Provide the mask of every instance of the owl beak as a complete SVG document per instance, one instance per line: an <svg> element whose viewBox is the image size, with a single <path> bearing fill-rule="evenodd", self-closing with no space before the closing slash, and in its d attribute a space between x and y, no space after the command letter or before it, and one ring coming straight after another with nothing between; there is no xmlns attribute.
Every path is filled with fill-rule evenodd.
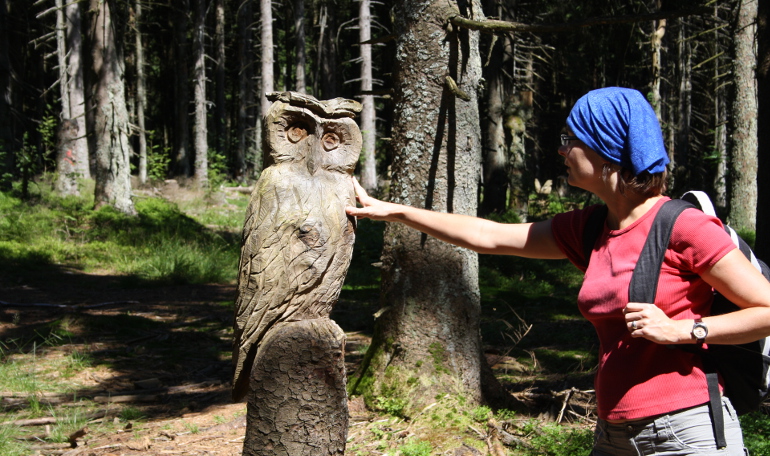
<svg viewBox="0 0 770 456"><path fill-rule="evenodd" d="M311 176L314 175L318 167L313 153L311 151L311 153L306 163L307 164L307 168Z"/></svg>
<svg viewBox="0 0 770 456"><path fill-rule="evenodd" d="M318 169L317 156L317 151L318 141L312 135L307 138L306 142L307 152L307 158L306 162L307 168L311 176L315 174L316 170Z"/></svg>

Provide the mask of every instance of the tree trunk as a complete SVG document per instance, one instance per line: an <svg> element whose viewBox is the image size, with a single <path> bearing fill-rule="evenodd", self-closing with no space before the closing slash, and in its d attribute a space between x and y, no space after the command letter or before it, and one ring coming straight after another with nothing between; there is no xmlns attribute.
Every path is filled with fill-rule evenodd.
<svg viewBox="0 0 770 456"><path fill-rule="evenodd" d="M70 103L70 119L76 123L79 134L77 138L72 142L71 147L76 171L82 179L91 179L91 166L89 158L89 145L87 137L86 107L85 94L84 69L82 61L83 52L82 35L82 19L80 2L68 2L66 7L67 27L68 69L69 74L68 78Z"/></svg>
<svg viewBox="0 0 770 456"><path fill-rule="evenodd" d="M11 152L13 144L13 136L11 117L11 96L12 92L11 79L11 64L9 54L8 25L8 11L7 0L0 0L0 189L5 190L10 189L11 184L11 180L5 177L11 173L13 166L13 155Z"/></svg>
<svg viewBox="0 0 770 456"><path fill-rule="evenodd" d="M197 188L205 188L208 184L208 144L206 88L205 55L205 29L206 9L205 0L195 0L196 12L196 17L194 41L194 85L195 111L194 132L195 154L194 178Z"/></svg>
<svg viewBox="0 0 770 456"><path fill-rule="evenodd" d="M736 30L734 34L733 83L733 93L731 111L730 135L732 142L729 222L735 230L756 230L757 187L757 91L755 75L753 71L755 64L755 42L757 7L757 2L753 0L742 0L737 11Z"/></svg>
<svg viewBox="0 0 770 456"><path fill-rule="evenodd" d="M255 151L251 139L251 134L256 122L254 118L254 80L252 45L252 25L253 17L252 0L243 0L238 11L238 28L239 38L238 43L239 65L238 77L239 97L237 130L238 146L235 163L234 176L239 180L245 180L247 169L247 156Z"/></svg>
<svg viewBox="0 0 770 456"><path fill-rule="evenodd" d="M91 39L93 68L95 76L94 108L96 174L95 179L95 206L112 205L119 211L128 214L136 214L131 197L129 133L130 129L125 100L125 96L122 52L118 47L119 41L116 36L116 27L111 18L112 2L103 0L90 0L90 9L93 13L90 35Z"/></svg>
<svg viewBox="0 0 770 456"><path fill-rule="evenodd" d="M375 191L378 186L375 154L376 134L376 114L374 100L374 96L366 93L372 91L373 87L372 60L371 44L362 44L371 39L371 16L369 0L360 0L359 15L359 30L360 50L362 62L361 71L362 110L360 124L363 137L362 156L363 162L361 168L361 185L368 191Z"/></svg>
<svg viewBox="0 0 770 456"><path fill-rule="evenodd" d="M508 156L507 151L504 116L505 102L509 95L504 79L503 66L507 64L506 51L510 51L510 38L506 36L495 36L491 40L489 52L484 67L484 77L487 82L486 99L486 111L482 114L483 150L483 179L482 184L483 196L479 214L485 216L494 213L503 213L507 208L508 177L507 166ZM502 9L498 2L487 2L490 15L502 17Z"/></svg>
<svg viewBox="0 0 770 456"><path fill-rule="evenodd" d="M713 90L714 114L714 133L713 140L716 159L716 165L712 182L714 193L713 201L720 213L727 207L727 160L726 115L726 103L724 90L720 82L720 61L718 58L713 61L713 75L712 82L714 86ZM713 33L713 55L719 55L721 48L719 40L720 30L716 29ZM713 16L715 20L718 20L718 6L715 4Z"/></svg>
<svg viewBox="0 0 770 456"><path fill-rule="evenodd" d="M78 183L77 180L79 175L75 166L75 162L73 158L72 147L75 139L79 134L77 123L72 120L66 119L59 124L57 135L57 153L56 162L57 168L55 186L56 192L62 196L75 195L79 195Z"/></svg>
<svg viewBox="0 0 770 456"><path fill-rule="evenodd" d="M324 0L321 5L320 10L318 52L318 64L316 65L317 71L315 78L316 83L320 84L320 89L321 93L325 99L331 99L338 96L337 77L337 44L335 36L337 15L329 13L330 5L329 7L330 0Z"/></svg>
<svg viewBox="0 0 770 456"><path fill-rule="evenodd" d="M770 2L759 0L757 14L757 65L756 69L758 96L757 125L770 125L770 23ZM757 233L768 233L770 229L770 179L757 179L757 205L756 228ZM759 128L757 137L758 165L757 176L767 176L770 171L770 128ZM761 235L756 238L755 250L758 258L770 258L770 240L768 236Z"/></svg>
<svg viewBox="0 0 770 456"><path fill-rule="evenodd" d="M691 79L692 67L692 55L689 41L685 39L686 34L681 32L678 49L679 83L679 89L677 117L678 118L675 152L668 152L675 156L671 166L677 165L671 178L671 183L674 188L684 188L688 186L690 181L689 160L689 142L692 105L692 83ZM680 28L684 29L686 25L683 21Z"/></svg>
<svg viewBox="0 0 770 456"><path fill-rule="evenodd" d="M652 91L651 89L652 97L651 103L659 121L662 121L662 116L661 95L660 90L662 65L661 62L661 50L663 38L666 31L667 19L661 19L653 22L653 30L651 42L652 52ZM660 11L662 0L657 0L657 9Z"/></svg>
<svg viewBox="0 0 770 456"><path fill-rule="evenodd" d="M226 39L225 22L226 18L225 11L225 0L216 0L216 17L215 40L216 57L215 78L215 100L214 113L215 145L216 151L226 157L229 156L226 100L226 50L225 43Z"/></svg>
<svg viewBox="0 0 770 456"><path fill-rule="evenodd" d="M139 181L143 186L147 181L147 146L145 122L145 111L146 95L144 65L144 56L143 43L141 31L142 23L142 0L135 0L135 16L136 28L135 32L136 62L137 79L136 114L138 130L139 158L138 175Z"/></svg>
<svg viewBox="0 0 770 456"><path fill-rule="evenodd" d="M403 225L393 223L386 226L381 305L372 343L356 379L351 379L352 393L363 394L368 406L378 408L378 399L404 405L401 414L409 416L435 401L436 394L462 394L473 404L489 398L482 391L482 372L491 372L484 361L479 330L480 300L478 285L478 255L431 238ZM451 15L458 14L457 3L435 0L410 1L401 0L395 9L397 45L394 73L395 87L393 139L394 158L391 195L396 202L432 210L476 215L481 142L477 95L481 76L477 32L448 31L442 27ZM482 18L481 7L474 0L462 14L467 17ZM447 75L457 83L457 90L451 90Z"/></svg>
<svg viewBox="0 0 770 456"><path fill-rule="evenodd" d="M305 69L307 64L305 34L305 15L304 0L294 0L294 20L296 52L295 83L296 91L300 93L306 93L306 82Z"/></svg>
<svg viewBox="0 0 770 456"><path fill-rule="evenodd" d="M333 321L327 318L314 319L279 323L268 333L260 345L250 377L250 393L248 397L247 420L248 425L243 450L243 456L328 456L344 454L348 423L348 415L344 356L345 334Z"/></svg>
<svg viewBox="0 0 770 456"><path fill-rule="evenodd" d="M256 122L261 127L262 123L262 119L267 113L272 103L266 98L266 94L274 91L274 70L273 31L272 0L260 0L261 48L261 82L260 103L260 114ZM262 151L264 152L255 158L260 161L255 167L257 171L261 171L264 155L269 151ZM260 138L260 146L264 147L264 140ZM263 136L266 132L261 132Z"/></svg>
<svg viewBox="0 0 770 456"><path fill-rule="evenodd" d="M188 0L171 0L171 6L174 16L172 20L174 28L176 59L174 68L176 79L174 87L175 95L174 161L173 167L175 175L187 177L191 173L189 130L189 106L190 102L189 89L189 49L187 36L188 32L190 4Z"/></svg>
<svg viewBox="0 0 770 456"><path fill-rule="evenodd" d="M63 0L56 0L55 4L56 8L56 23L55 32L57 48L57 56L59 71L59 83L61 99L61 119L71 119L69 92L66 52L66 38L65 34L66 28L63 4Z"/></svg>

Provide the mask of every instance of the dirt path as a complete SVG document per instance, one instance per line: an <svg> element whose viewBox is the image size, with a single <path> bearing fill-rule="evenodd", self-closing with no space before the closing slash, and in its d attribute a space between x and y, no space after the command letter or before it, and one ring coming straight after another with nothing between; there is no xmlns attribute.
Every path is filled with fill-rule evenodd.
<svg viewBox="0 0 770 456"><path fill-rule="evenodd" d="M11 278L0 284L0 333L5 361L13 361L24 367L31 358L43 381L36 400L50 410L42 416L71 416L77 410L97 415L72 439L77 445L74 449L66 444L34 446L39 455L57 454L99 456L120 455L240 455L245 431L245 403L232 403L230 399L230 360L235 289L233 285L141 286L124 277L85 273L62 268L35 277ZM28 394L2 391L2 423L30 416ZM354 369L361 356L359 349L369 344L369 337L359 332L348 332L348 369ZM89 361L66 375L48 369L74 353L85 355ZM50 425L23 426L25 439L50 432ZM342 301L339 305L341 319L354 312ZM362 406L353 404L351 410L369 419Z"/></svg>

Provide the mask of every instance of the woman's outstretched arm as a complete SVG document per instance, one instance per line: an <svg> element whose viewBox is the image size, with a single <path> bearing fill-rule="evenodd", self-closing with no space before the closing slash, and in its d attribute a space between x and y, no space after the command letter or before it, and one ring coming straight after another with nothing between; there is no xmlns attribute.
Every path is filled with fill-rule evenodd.
<svg viewBox="0 0 770 456"><path fill-rule="evenodd" d="M382 201L369 196L354 178L352 179L360 207L347 207L347 214L355 217L402 223L438 239L485 254L501 254L544 259L559 259L565 257L556 244L551 232L551 221L517 224L503 224L480 218L464 215L438 212Z"/></svg>

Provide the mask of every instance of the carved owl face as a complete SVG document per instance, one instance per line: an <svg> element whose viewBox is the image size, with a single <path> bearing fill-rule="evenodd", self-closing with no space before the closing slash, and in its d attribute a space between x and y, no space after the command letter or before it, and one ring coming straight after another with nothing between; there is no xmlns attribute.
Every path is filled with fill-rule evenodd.
<svg viewBox="0 0 770 456"><path fill-rule="evenodd" d="M265 118L266 145L270 155L265 166L287 162L304 162L311 176L319 169L346 174L352 174L358 158L362 144L362 137L358 126L351 117L360 110L360 104L354 101L340 99L321 102L312 97L292 92L268 94L268 98L274 101Z"/></svg>

